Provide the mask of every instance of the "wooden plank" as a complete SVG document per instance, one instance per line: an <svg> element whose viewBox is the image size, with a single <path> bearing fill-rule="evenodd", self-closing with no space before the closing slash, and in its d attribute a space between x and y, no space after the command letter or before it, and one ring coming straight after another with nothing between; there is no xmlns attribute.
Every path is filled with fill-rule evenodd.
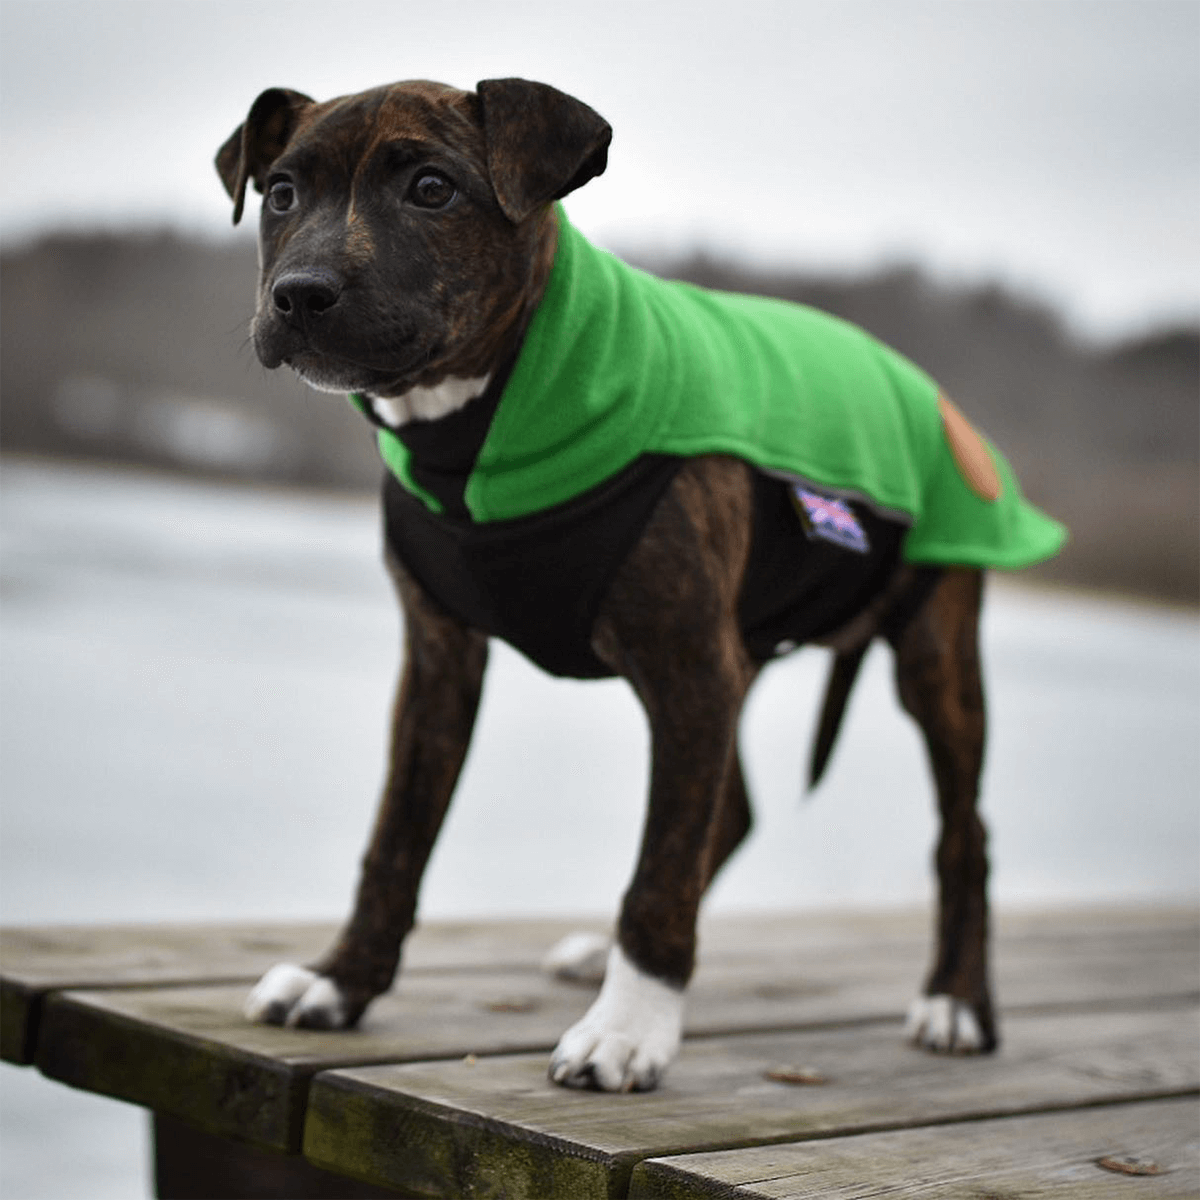
<svg viewBox="0 0 1200 1200"><path fill-rule="evenodd" d="M399 1061L547 1047L587 1006L589 991L550 980L537 971L518 972L412 973L401 990L380 999L356 1032L330 1032L283 1029L249 1023L242 1015L244 985L57 993L46 1000L35 1062L48 1077L164 1112L216 1135L239 1138L270 1148L296 1151L299 1145L303 1101L308 1079L319 1070L343 1064Z"/></svg>
<svg viewBox="0 0 1200 1200"><path fill-rule="evenodd" d="M1195 997L1200 979L1200 912L1195 908L1160 909L1146 907L1125 909L1107 908L1052 912L999 912L996 922L994 970L1001 1010L1015 1007L1077 1004L1087 996L1097 1005L1109 1001L1120 1003L1137 995L1140 988L1161 996Z"/></svg>
<svg viewBox="0 0 1200 1200"><path fill-rule="evenodd" d="M724 919L702 930L701 961L691 993L695 1032L794 1026L826 1019L885 1019L905 1011L923 978L933 939L924 914L858 914ZM993 973L1001 1015L1031 1009L1121 1006L1149 998L1200 999L1200 913L1189 909L1098 909L998 915ZM767 998L775 1003L756 1020L722 1026L721 1010L750 1013ZM770 1025L774 1013L785 1018L783 1025Z"/></svg>
<svg viewBox="0 0 1200 1200"><path fill-rule="evenodd" d="M315 1168L298 1155L284 1154L207 1134L160 1114L154 1114L154 1196L159 1200L211 1200L215 1197L276 1198L280 1200L395 1200L403 1194L392 1189L363 1184Z"/></svg>
<svg viewBox="0 0 1200 1200"><path fill-rule="evenodd" d="M55 992L44 1001L35 1062L48 1077L168 1113L220 1136L241 1137L272 1148L298 1147L301 1132L300 1111L307 1080L319 1071L343 1066L538 1051L542 1062L563 1031L585 1012L595 989L552 980L537 968L523 970L417 971L405 974L398 989L375 1002L358 1030L349 1033L281 1029L251 1024L241 1014L246 985ZM806 1023L894 1018L908 996L911 964L859 955L852 971L837 955L821 963L759 964L758 972L718 972L714 984L695 988L687 1024L688 1033L788 1027Z"/></svg>
<svg viewBox="0 0 1200 1200"><path fill-rule="evenodd" d="M115 926L60 926L0 927L0 987L6 1000L2 1058L22 1062L14 1030L25 1028L20 1013L39 996L51 991L253 981L277 961L310 962L317 958L335 938L338 924L328 921L189 924L146 923ZM767 914L706 920L701 931L704 959L736 967L787 948L794 954L838 948L868 950L880 945L912 944L918 951L923 945L929 918L922 912L901 911L876 914ZM437 921L420 924L405 943L404 973L429 970L535 969L553 944L570 932L605 933L608 923L595 917L489 921Z"/></svg>
<svg viewBox="0 0 1200 1200"><path fill-rule="evenodd" d="M897 1027L878 1026L788 1034L750 1034L690 1041L659 1091L643 1095L606 1095L564 1091L548 1083L541 1054L324 1072L312 1082L303 1152L317 1166L368 1181L434 1196L537 1195L624 1196L635 1163L668 1154L796 1140L1182 1094L1200 1087L1200 1027L1195 1006L1122 1013L1053 1014L1010 1018L1003 1050L987 1058L932 1057L903 1044ZM771 1081L764 1073L785 1063L813 1067L829 1081L820 1086L796 1086Z"/></svg>
<svg viewBox="0 0 1200 1200"><path fill-rule="evenodd" d="M857 1197L918 1191L923 1200L960 1200L964 1197L1037 1197L1041 1200L1085 1196L1090 1200L1179 1197L1200 1195L1200 1101L1188 1098L911 1130L647 1160L633 1169L630 1200L848 1200ZM1133 1176L1100 1166L1101 1158L1113 1165L1158 1170L1158 1174Z"/></svg>
<svg viewBox="0 0 1200 1200"><path fill-rule="evenodd" d="M47 1004L36 1057L45 1072L65 1082L156 1108L222 1135L259 1137L272 1146L299 1144L298 1107L306 1079L320 1070L350 1065L549 1049L590 1002L591 990L546 979L534 965L548 934L561 934L564 924L436 926L414 941L415 966L406 971L397 990L376 1002L357 1032L326 1034L251 1026L240 1015L246 984L57 994ZM706 940L705 958L690 995L687 1029L693 1035L893 1019L903 1012L919 978L924 942L911 918L788 918L723 923ZM1135 924L1125 935L1088 939L1084 930L1066 950L1067 929L1027 939L1032 950L1017 948L1001 978L1004 995L1032 1003L1074 1001L1111 1003L1171 995L1185 984L1195 936L1164 917L1163 927ZM216 938L203 962L214 969L236 965L239 954L278 953L280 943L265 938L248 947L235 943L224 959ZM156 969L149 943L135 943L124 975L116 948L109 958L110 980ZM237 1107L227 1108L224 1097L247 1090L259 1097L259 1120L247 1130ZM161 968L166 983L187 970L182 947L163 940ZM162 1082L179 1070L203 1073L207 1085L179 1094ZM472 965L503 958L510 953L530 963L519 971ZM1109 980L1106 964L1116 954L1125 974Z"/></svg>
<svg viewBox="0 0 1200 1200"><path fill-rule="evenodd" d="M278 959L309 960L335 932L329 923L283 925L135 925L115 927L78 926L5 928L0 931L0 1058L13 1063L32 1062L40 1002L47 993L67 988L139 986L203 981L250 979Z"/></svg>
<svg viewBox="0 0 1200 1200"><path fill-rule="evenodd" d="M275 962L313 962L335 938L338 926L333 922L134 924L118 926L41 926L0 928L0 1059L21 1064L33 1061L37 1004L52 991L254 981ZM436 921L419 925L405 945L404 972L439 970L536 969L548 949L570 932L606 932L606 923L594 917L493 921ZM747 947L792 947L796 952L833 945L868 947L880 942L914 941L927 922L924 914L892 913L880 915L834 914L800 918L793 914L770 914L753 918L719 918L704 927L705 956L737 964L745 960Z"/></svg>
<svg viewBox="0 0 1200 1200"><path fill-rule="evenodd" d="M0 1059L23 1064L33 1061L40 999L51 991L254 980L275 961L314 961L337 933L333 922L6 928L0 934ZM706 918L702 925L700 980L711 980L720 992L737 993L739 1005L752 1005L771 993L780 1007L790 999L798 1003L795 1020L805 1017L801 999L823 996L847 1006L852 974L866 966L863 986L876 987L884 975L888 983L869 1006L860 1002L841 1009L851 1015L885 1015L899 1011L916 989L929 952L930 919L923 911L760 915ZM1200 930L1194 910L1104 909L999 915L996 978L1003 1007L1194 993L1200 969ZM543 919L519 921L441 921L419 926L406 945L404 972L535 969L547 949L566 933L581 929L603 932L604 922L584 919ZM715 1013L698 1021L697 1029L720 1029ZM841 980L836 997L827 993L829 979Z"/></svg>
<svg viewBox="0 0 1200 1200"><path fill-rule="evenodd" d="M2 928L0 937L0 1059L18 1063L33 1062L39 1002L49 992L73 989L121 988L243 981L249 984L277 961L312 962L330 945L338 929L334 922L280 923L151 924L110 927L77 926ZM494 966L534 968L554 941L577 929L604 930L602 921L549 920L437 922L417 928L405 948L405 971L476 970Z"/></svg>

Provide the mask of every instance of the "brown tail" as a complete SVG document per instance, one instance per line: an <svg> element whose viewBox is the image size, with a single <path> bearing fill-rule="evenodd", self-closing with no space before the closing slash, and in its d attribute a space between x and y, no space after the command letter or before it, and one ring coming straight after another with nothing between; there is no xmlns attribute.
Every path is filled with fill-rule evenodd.
<svg viewBox="0 0 1200 1200"><path fill-rule="evenodd" d="M815 789L821 779L834 746L849 696L856 679L869 642L853 650L835 654L828 677L820 718L810 757L808 784L808 791Z"/></svg>

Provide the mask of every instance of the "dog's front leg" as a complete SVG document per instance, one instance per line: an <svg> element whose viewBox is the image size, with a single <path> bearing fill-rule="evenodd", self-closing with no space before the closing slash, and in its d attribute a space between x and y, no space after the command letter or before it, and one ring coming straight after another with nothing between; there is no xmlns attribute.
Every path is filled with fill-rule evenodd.
<svg viewBox="0 0 1200 1200"><path fill-rule="evenodd" d="M552 1059L551 1074L556 1083L612 1091L646 1090L654 1087L679 1048L685 991L694 963L696 921L700 899L709 877L708 856L712 832L732 760L743 691L734 675L717 682L709 680L708 711L701 716L684 701L652 716L653 757L649 806L638 864L622 905L616 944L611 948L601 992L584 1017L563 1036Z"/></svg>
<svg viewBox="0 0 1200 1200"><path fill-rule="evenodd" d="M389 770L374 830L365 856L354 911L333 948L312 968L282 964L267 972L245 1004L248 1017L262 1022L319 1028L353 1027L371 1000L389 988L398 966L402 941L414 923L419 883L444 817L466 753L477 712L487 654L487 637L455 620L439 609L397 563L388 562L404 612L406 652L392 720Z"/></svg>
<svg viewBox="0 0 1200 1200"><path fill-rule="evenodd" d="M650 799L638 864L624 901L601 992L584 1017L563 1035L551 1061L551 1077L560 1084L612 1091L653 1089L677 1051L681 1037L685 989L694 966L696 917L704 888L748 822L736 758L737 720L755 669L744 651L737 625L736 604L748 541L749 491L742 467L724 460L698 460L684 468L610 590L593 638L598 654L631 682L648 713L652 743Z"/></svg>

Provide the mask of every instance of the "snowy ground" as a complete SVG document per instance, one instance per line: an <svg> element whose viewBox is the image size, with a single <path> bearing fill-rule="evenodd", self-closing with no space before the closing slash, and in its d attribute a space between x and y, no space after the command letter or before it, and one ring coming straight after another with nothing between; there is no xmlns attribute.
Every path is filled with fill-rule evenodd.
<svg viewBox="0 0 1200 1200"><path fill-rule="evenodd" d="M399 625L377 554L377 519L371 502L315 494L215 487L156 476L9 462L0 474L0 762L0 919L7 923L337 916L346 908L381 774L385 717L398 661ZM1033 592L1003 580L990 592L984 635L992 726L984 794L995 862L993 894L998 905L1195 899L1197 895L1200 651L1195 614L1065 593ZM480 724L458 795L426 879L424 916L612 912L632 865L642 813L648 750L641 714L623 684L550 681L505 647L495 645ZM921 746L893 699L886 653L871 655L825 786L802 802L802 771L824 671L824 655L809 650L770 668L750 700L742 733L758 829L712 894L712 910L926 903L934 823ZM31 1072L3 1068L0 1194L9 1198L147 1195L142 1116L135 1110L44 1082Z"/></svg>

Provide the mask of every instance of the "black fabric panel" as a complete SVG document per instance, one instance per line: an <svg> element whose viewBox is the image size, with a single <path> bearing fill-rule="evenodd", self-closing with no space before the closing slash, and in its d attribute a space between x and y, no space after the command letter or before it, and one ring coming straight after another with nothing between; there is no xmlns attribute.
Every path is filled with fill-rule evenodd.
<svg viewBox="0 0 1200 1200"><path fill-rule="evenodd" d="M501 637L551 674L581 678L600 678L613 674L590 649L591 629L610 579L636 541L683 460L665 456L646 456L603 484L568 503L537 514L513 520L475 524L468 519L433 514L388 474L384 488L385 531L389 546L414 577L448 612L490 635Z"/></svg>
<svg viewBox="0 0 1200 1200"><path fill-rule="evenodd" d="M882 517L860 501L847 502L867 534L870 550L865 555L819 539L810 539L797 515L787 481L755 472L753 545L739 603L739 617L748 651L757 662L773 658L780 643L804 644L833 632L859 612L879 592L899 564L901 546L906 526Z"/></svg>
<svg viewBox="0 0 1200 1200"><path fill-rule="evenodd" d="M631 549L683 460L665 456L646 456L601 486L560 507L516 520L476 524L467 518L433 514L388 474L384 490L385 530L389 546L416 579L445 609L472 626L508 642L552 675L597 679L613 673L590 649L591 629L610 579ZM849 502L869 538L870 552L864 555L806 535L784 481L756 472L751 550L738 613L748 652L758 662L775 657L783 643L805 644L832 632L850 619L879 592L898 565L905 526L881 517L863 503Z"/></svg>
<svg viewBox="0 0 1200 1200"><path fill-rule="evenodd" d="M466 519L469 515L465 500L465 489L516 361L515 353L493 376L484 392L458 410L432 421L412 420L394 429L382 424L404 444L411 454L412 474L417 484L438 500L447 515Z"/></svg>

